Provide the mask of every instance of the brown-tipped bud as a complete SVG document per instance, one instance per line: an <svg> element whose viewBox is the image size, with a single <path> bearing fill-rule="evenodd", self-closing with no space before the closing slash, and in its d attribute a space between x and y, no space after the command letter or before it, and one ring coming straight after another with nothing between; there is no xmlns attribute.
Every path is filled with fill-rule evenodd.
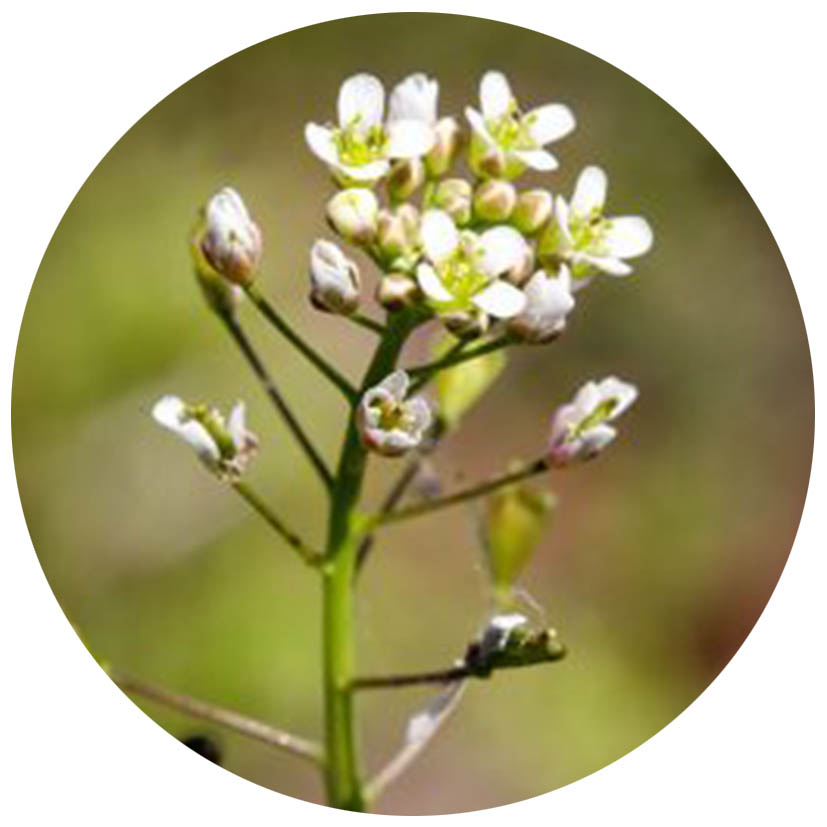
<svg viewBox="0 0 827 827"><path fill-rule="evenodd" d="M442 315L441 319L445 327L458 338L468 340L480 337L486 333L490 324L490 317L484 311L477 309L467 311L458 311Z"/></svg>
<svg viewBox="0 0 827 827"><path fill-rule="evenodd" d="M530 278L535 273L535 252L531 243L526 242L521 257L503 276L508 282L518 287L522 287Z"/></svg>
<svg viewBox="0 0 827 827"><path fill-rule="evenodd" d="M203 235L200 240L200 249L209 265L218 273L236 284L244 286L251 284L255 278L262 252L262 236L257 224L252 220L240 195L233 188L225 187L211 198L204 211Z"/></svg>
<svg viewBox="0 0 827 827"><path fill-rule="evenodd" d="M507 221L513 212L517 202L517 193L513 185L505 181L499 180L488 180L479 185L474 193L473 208L475 216L481 220L493 223L498 223Z"/></svg>
<svg viewBox="0 0 827 827"><path fill-rule="evenodd" d="M381 250L387 261L391 262L400 257L406 256L411 253L417 242L419 222L419 211L412 204L404 204L393 210L381 209L377 217L377 240Z"/></svg>
<svg viewBox="0 0 827 827"><path fill-rule="evenodd" d="M462 144L462 132L459 124L454 117L444 117L437 123L434 130L435 136L435 144L426 156L425 161L428 174L432 177L439 177L443 175L449 170L457 156Z"/></svg>
<svg viewBox="0 0 827 827"><path fill-rule="evenodd" d="M456 178L443 181L436 187L433 197L433 206L443 210L451 216L456 226L462 227L470 223L472 212L472 200L473 192L471 184L463 179Z"/></svg>
<svg viewBox="0 0 827 827"><path fill-rule="evenodd" d="M511 219L512 224L521 232L527 235L531 235L537 232L546 225L551 216L553 208L553 199L551 193L546 190L536 189L523 192L518 197L516 206Z"/></svg>
<svg viewBox="0 0 827 827"><path fill-rule="evenodd" d="M397 160L393 165L387 179L387 190L391 202L397 203L407 200L421 187L425 180L425 167L421 159L416 158Z"/></svg>
<svg viewBox="0 0 827 827"><path fill-rule="evenodd" d="M402 273L391 273L382 277L377 286L376 293L376 301L391 312L399 311L414 304L421 299L421 293L414 279Z"/></svg>
<svg viewBox="0 0 827 827"><path fill-rule="evenodd" d="M326 213L332 228L343 238L352 244L365 245L370 243L375 239L377 227L378 201L372 190L360 187L342 190L332 197L327 204Z"/></svg>

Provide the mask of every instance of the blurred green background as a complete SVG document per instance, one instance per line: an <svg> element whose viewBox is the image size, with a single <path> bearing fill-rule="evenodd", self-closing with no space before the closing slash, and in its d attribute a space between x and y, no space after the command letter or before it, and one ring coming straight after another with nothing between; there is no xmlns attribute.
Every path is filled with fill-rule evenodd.
<svg viewBox="0 0 827 827"><path fill-rule="evenodd" d="M196 207L223 184L237 186L265 230L266 250L261 286L308 337L356 377L369 354L371 335L313 311L306 301L306 257L314 237L329 236L321 215L330 187L324 169L303 145L304 122L332 119L339 84L348 74L367 69L390 85L416 69L440 78L442 113L458 113L476 98L477 80L488 67L505 70L525 105L562 100L575 110L579 128L555 148L562 170L538 181L567 194L583 164L600 163L610 174L609 212L646 214L655 228L656 246L626 281L605 279L581 293L566 336L552 346L514 352L508 372L435 459L447 482L494 473L514 458L535 456L544 439L550 412L585 379L615 373L639 384L642 399L622 423L621 438L601 460L553 478L560 514L524 580L572 650L567 661L476 683L438 741L379 805L384 813L439 813L491 807L548 791L607 765L658 731L699 695L732 656L760 614L784 565L800 516L808 479L813 433L813 392L806 336L796 298L779 251L753 202L723 160L685 120L649 90L593 56L548 37L490 21L448 15L394 14L333 21L266 41L208 70L165 99L130 130L90 175L54 235L32 289L20 337L13 393L13 436L21 497L35 547L55 594L94 652L126 670L310 736L320 736L319 598L315 576L147 414L153 401L165 391L226 406L243 396L264 447L249 477L303 534L319 542L325 514L317 482L220 327L204 308L190 275L185 239ZM386 531L363 581L359 610L359 666L365 672L430 668L450 664L474 634L487 608L486 584L469 511L455 509ZM338 449L344 409L335 393L245 306L242 316L281 384L329 458ZM320 801L321 787L312 767L143 702L148 713L177 737L205 731L219 738L227 769L281 792ZM366 764L376 770L397 745L405 719L428 694L414 689L361 698ZM400 467L389 460L373 461L367 493L375 500ZM422 340L407 356L409 365L425 355Z"/></svg>

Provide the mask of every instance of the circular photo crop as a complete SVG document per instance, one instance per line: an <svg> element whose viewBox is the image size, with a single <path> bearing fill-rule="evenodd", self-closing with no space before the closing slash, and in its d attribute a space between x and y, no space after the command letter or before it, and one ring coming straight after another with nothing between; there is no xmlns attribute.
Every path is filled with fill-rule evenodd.
<svg viewBox="0 0 827 827"><path fill-rule="evenodd" d="M685 119L644 86L589 53L527 30L461 15L385 14L326 22L260 43L197 75L140 119L91 173L54 234L31 291L16 356L12 416L17 476L26 519L47 579L70 622L120 692L172 735L167 744L281 793L347 810L422 815L478 810L546 793L598 770L641 744L680 714L715 678L743 642L770 597L793 543L807 488L813 442L813 385L805 328L790 277L759 210L725 162Z"/></svg>

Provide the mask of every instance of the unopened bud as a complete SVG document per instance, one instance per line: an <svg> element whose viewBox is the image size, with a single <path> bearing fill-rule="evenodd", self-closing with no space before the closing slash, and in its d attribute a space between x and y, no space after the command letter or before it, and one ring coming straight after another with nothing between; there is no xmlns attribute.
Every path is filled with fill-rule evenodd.
<svg viewBox="0 0 827 827"><path fill-rule="evenodd" d="M513 185L505 181L499 180L488 180L479 185L474 194L473 207L476 217L484 221L495 223L507 221L514 210L517 202L517 194Z"/></svg>
<svg viewBox="0 0 827 827"><path fill-rule="evenodd" d="M425 168L421 159L417 158L397 160L390 170L387 180L388 195L392 203L397 203L407 200L421 187L425 180Z"/></svg>
<svg viewBox="0 0 827 827"><path fill-rule="evenodd" d="M432 177L438 177L443 175L449 170L457 155L462 142L462 133L459 125L455 118L447 117L440 120L435 126L435 144L425 158L426 165L428 174Z"/></svg>
<svg viewBox="0 0 827 827"><path fill-rule="evenodd" d="M472 189L471 183L463 179L456 178L443 181L436 187L432 201L432 206L448 213L457 227L463 227L471 221Z"/></svg>
<svg viewBox="0 0 827 827"><path fill-rule="evenodd" d="M535 252L531 243L526 243L519 259L504 275L505 280L518 287L523 287L535 271Z"/></svg>
<svg viewBox="0 0 827 827"><path fill-rule="evenodd" d="M217 273L235 283L244 286L251 284L255 277L262 253L262 238L259 228L251 218L241 197L233 188L225 187L211 198L204 211L203 235L200 241L201 251L209 264Z"/></svg>
<svg viewBox="0 0 827 827"><path fill-rule="evenodd" d="M468 340L480 337L486 333L490 324L490 318L488 314L477 308L467 311L459 311L442 314L440 318L445 327L458 338Z"/></svg>
<svg viewBox="0 0 827 827"><path fill-rule="evenodd" d="M420 299L421 295L418 285L414 279L402 273L391 273L382 277L376 288L376 299L383 307L390 311L397 311L413 305Z"/></svg>
<svg viewBox="0 0 827 827"><path fill-rule="evenodd" d="M519 195L515 209L511 219L512 224L521 232L528 236L537 232L547 223L551 216L553 207L553 199L550 192L540 189L524 191Z"/></svg>
<svg viewBox="0 0 827 827"><path fill-rule="evenodd" d="M337 245L324 240L317 240L311 249L310 258L311 302L317 309L327 312L344 315L352 314L359 307L360 293L360 281L357 266L344 255Z"/></svg>
<svg viewBox="0 0 827 827"><path fill-rule="evenodd" d="M412 204L404 204L393 210L381 209L377 217L377 240L385 260L392 264L396 259L412 254L417 242L419 223L419 211Z"/></svg>
<svg viewBox="0 0 827 827"><path fill-rule="evenodd" d="M342 190L332 197L327 204L327 217L334 230L348 242L359 245L366 245L373 241L376 235L377 217L379 206L377 198L371 190L359 187Z"/></svg>
<svg viewBox="0 0 827 827"><path fill-rule="evenodd" d="M469 163L473 172L480 178L502 178L506 176L507 168L507 160L502 150L497 147L492 147L485 143L475 134L472 139L472 146Z"/></svg>
<svg viewBox="0 0 827 827"><path fill-rule="evenodd" d="M565 328L567 314L574 308L575 301L571 293L571 282L568 270L563 266L557 276L550 276L541 270L534 274L524 288L526 303L524 310L518 315L508 320L508 329L511 334L526 342L534 344L543 344L552 341L562 333Z"/></svg>

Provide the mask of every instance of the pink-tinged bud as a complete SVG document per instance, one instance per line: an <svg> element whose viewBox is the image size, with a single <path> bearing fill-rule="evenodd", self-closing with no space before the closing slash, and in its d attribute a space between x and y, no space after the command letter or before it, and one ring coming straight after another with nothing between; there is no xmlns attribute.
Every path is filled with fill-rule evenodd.
<svg viewBox="0 0 827 827"><path fill-rule="evenodd" d="M540 189L524 191L518 197L515 209L510 222L521 232L526 235L533 235L548 223L553 211L553 198L550 192Z"/></svg>
<svg viewBox="0 0 827 827"><path fill-rule="evenodd" d="M562 406L556 411L552 420L548 457L551 465L557 467L565 466L576 460L581 461L592 458L602 451L616 437L617 431L610 423L631 406L637 397L638 391L635 386L613 377L609 377L599 382L590 381L580 388L572 402Z"/></svg>
<svg viewBox="0 0 827 827"><path fill-rule="evenodd" d="M359 245L367 245L375 239L376 235L379 206L377 198L371 190L359 187L341 190L330 199L327 205L327 217L333 229L348 242Z"/></svg>
<svg viewBox="0 0 827 827"><path fill-rule="evenodd" d="M423 162L418 158L397 160L392 166L387 179L388 196L393 204L408 200L423 184L425 180L425 168Z"/></svg>
<svg viewBox="0 0 827 827"><path fill-rule="evenodd" d="M357 409L357 424L361 438L366 447L379 454L389 457L400 456L419 446L432 422L432 414L428 403L421 397L406 399L410 379L403 370L397 370L364 394Z"/></svg>
<svg viewBox="0 0 827 827"><path fill-rule="evenodd" d="M226 187L213 196L207 204L204 217L204 232L200 242L200 248L208 263L220 274L234 283L244 286L251 284L255 277L262 254L262 239L260 230L251 218L241 197L234 189Z"/></svg>
<svg viewBox="0 0 827 827"><path fill-rule="evenodd" d="M501 223L507 221L513 212L517 202L517 193L513 185L505 181L492 179L484 182L478 186L474 194L473 203L473 210L476 217L483 221L491 223Z"/></svg>
<svg viewBox="0 0 827 827"><path fill-rule="evenodd" d="M360 300L360 280L358 270L354 262L347 258L334 243L323 240L317 240L311 249L310 258L311 301L316 308L325 312L343 315L349 315L358 308Z"/></svg>

